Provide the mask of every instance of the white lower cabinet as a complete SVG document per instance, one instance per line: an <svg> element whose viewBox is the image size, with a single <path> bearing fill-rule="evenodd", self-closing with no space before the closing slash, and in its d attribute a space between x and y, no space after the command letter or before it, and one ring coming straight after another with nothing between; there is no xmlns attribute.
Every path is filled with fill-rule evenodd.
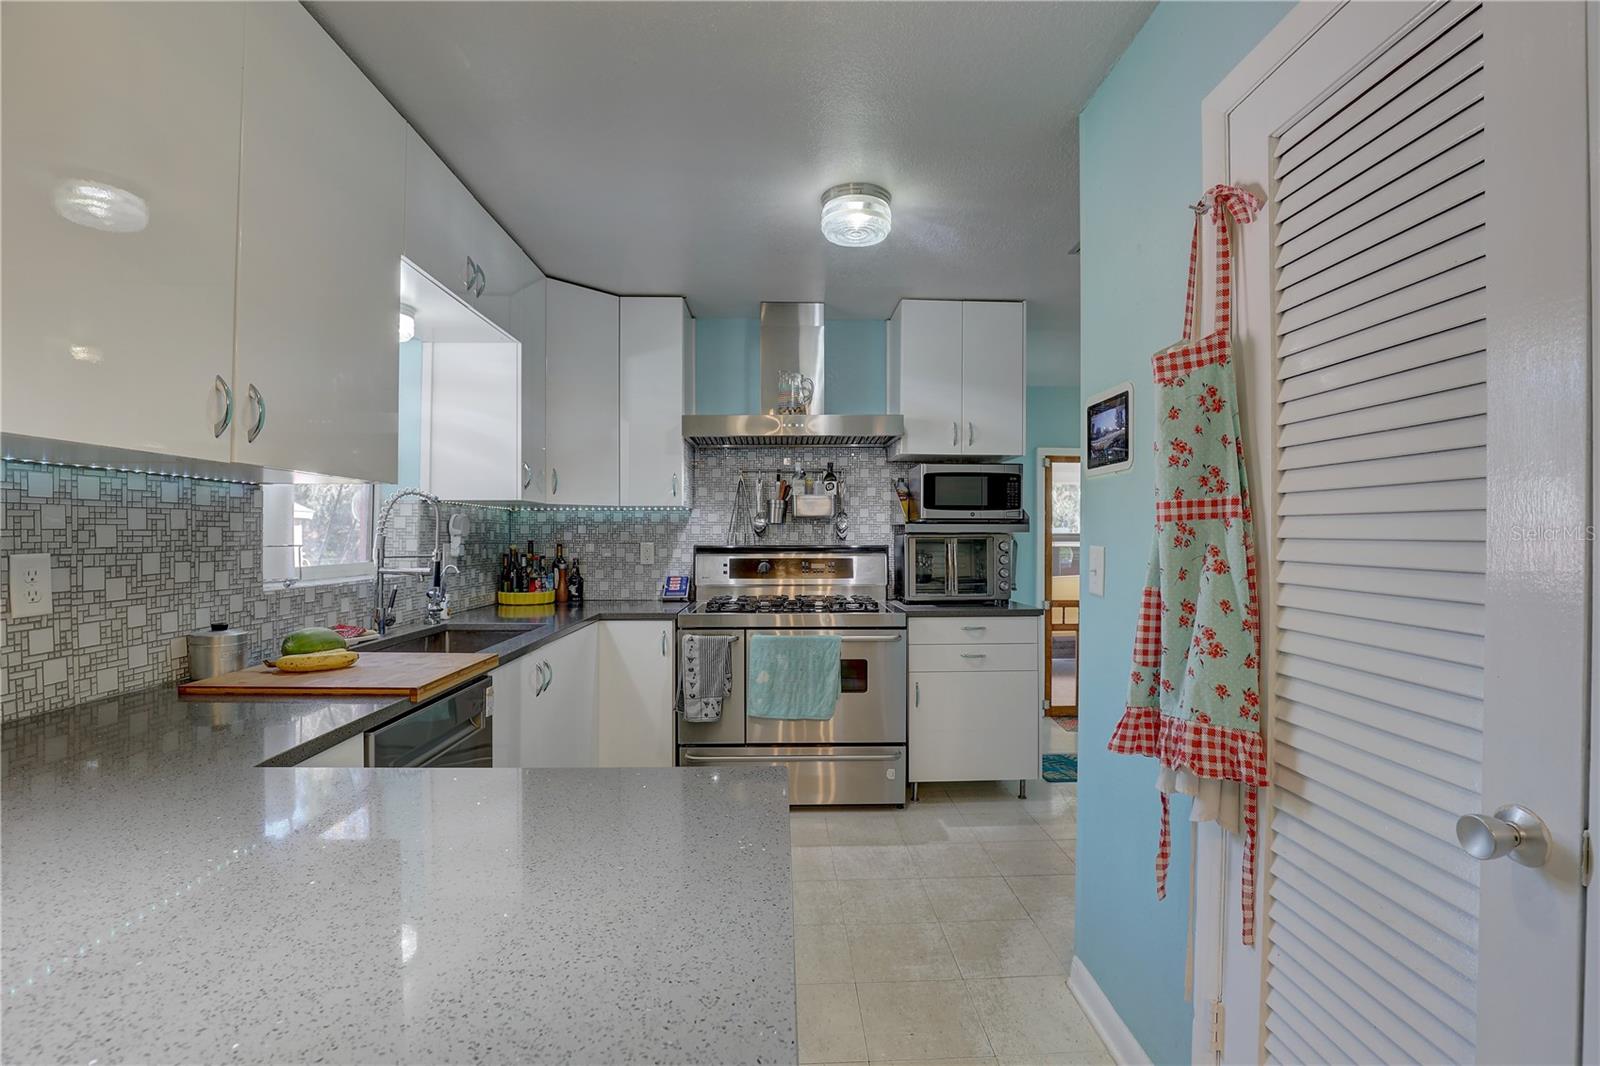
<svg viewBox="0 0 1600 1066"><path fill-rule="evenodd" d="M1039 776L1042 691L1039 664L1042 631L1039 620L1009 616L990 619L909 619L908 628L909 651L908 718L909 781L1030 780ZM959 643L947 643L957 631L966 639Z"/></svg>
<svg viewBox="0 0 1600 1066"><path fill-rule="evenodd" d="M494 765L498 766L543 767L668 767L673 761L673 622L669 620L602 621L557 639L494 671L495 699Z"/></svg>
<svg viewBox="0 0 1600 1066"><path fill-rule="evenodd" d="M598 765L605 767L671 767L674 753L673 678L674 623L670 621L638 620L600 623L598 658Z"/></svg>
<svg viewBox="0 0 1600 1066"><path fill-rule="evenodd" d="M537 649L518 662L524 663L524 706L520 729L521 767L593 767L597 765L595 706L597 633L595 626L588 626Z"/></svg>

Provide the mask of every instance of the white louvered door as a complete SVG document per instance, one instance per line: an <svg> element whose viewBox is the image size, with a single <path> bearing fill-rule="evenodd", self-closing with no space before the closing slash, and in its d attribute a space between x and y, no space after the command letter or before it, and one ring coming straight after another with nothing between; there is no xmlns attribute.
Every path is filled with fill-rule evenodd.
<svg viewBox="0 0 1600 1066"><path fill-rule="evenodd" d="M1256 1052L1271 1062L1562 1062L1578 1057L1582 928L1577 853L1584 817L1589 491L1586 152L1583 14L1579 5L1348 5L1330 16L1228 116L1229 181L1269 191L1266 219L1244 235L1242 311L1254 466L1267 523L1266 658L1273 785L1264 854L1265 987ZM1556 853L1543 868L1474 860L1456 842L1458 816L1523 803L1549 823Z"/></svg>

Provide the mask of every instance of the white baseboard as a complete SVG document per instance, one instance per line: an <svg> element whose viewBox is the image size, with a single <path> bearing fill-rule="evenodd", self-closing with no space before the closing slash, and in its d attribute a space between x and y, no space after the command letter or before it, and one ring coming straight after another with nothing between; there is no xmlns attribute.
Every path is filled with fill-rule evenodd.
<svg viewBox="0 0 1600 1066"><path fill-rule="evenodd" d="M1078 956L1073 957L1067 984L1095 1030L1119 1066L1151 1066L1151 1060Z"/></svg>

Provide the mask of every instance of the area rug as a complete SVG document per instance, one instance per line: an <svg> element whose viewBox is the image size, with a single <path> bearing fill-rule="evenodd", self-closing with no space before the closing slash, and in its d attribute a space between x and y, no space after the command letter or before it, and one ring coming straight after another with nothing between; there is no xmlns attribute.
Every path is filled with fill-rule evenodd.
<svg viewBox="0 0 1600 1066"><path fill-rule="evenodd" d="M1059 783L1066 782L1074 782L1078 780L1078 760L1075 754L1046 753L1042 757L1041 777L1046 781Z"/></svg>

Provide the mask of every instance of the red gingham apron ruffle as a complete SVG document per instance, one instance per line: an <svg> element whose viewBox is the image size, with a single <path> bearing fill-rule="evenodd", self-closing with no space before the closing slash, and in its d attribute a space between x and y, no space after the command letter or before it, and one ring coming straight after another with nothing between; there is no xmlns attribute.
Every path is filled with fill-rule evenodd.
<svg viewBox="0 0 1600 1066"><path fill-rule="evenodd" d="M1243 787L1243 824L1246 845L1241 874L1242 931L1244 944L1253 944L1255 922L1254 891L1256 880L1258 828L1258 789L1268 785L1264 738L1257 734L1162 715L1156 707L1128 706L1107 747L1115 753L1154 757L1166 768L1189 771L1198 777L1240 782ZM1171 851L1170 800L1164 791L1161 795L1161 817L1156 863L1157 899L1164 899Z"/></svg>

